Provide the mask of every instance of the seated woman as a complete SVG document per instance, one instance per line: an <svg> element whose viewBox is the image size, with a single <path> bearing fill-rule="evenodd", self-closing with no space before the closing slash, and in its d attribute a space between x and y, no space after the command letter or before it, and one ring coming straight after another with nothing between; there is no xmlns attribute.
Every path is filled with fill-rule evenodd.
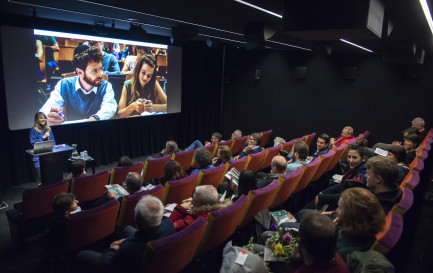
<svg viewBox="0 0 433 273"><path fill-rule="evenodd" d="M118 107L118 117L123 118L132 115L139 115L144 112L167 112L167 97L156 78L156 69L157 67L155 58L151 54L146 54L140 58L133 73L133 77L131 80L125 81Z"/></svg>
<svg viewBox="0 0 433 273"><path fill-rule="evenodd" d="M162 150L161 151L158 155L158 157L162 157L168 155L172 155L174 153L179 151L178 146L176 142L172 140L166 142L166 148Z"/></svg>
<svg viewBox="0 0 433 273"><path fill-rule="evenodd" d="M136 56L132 55L126 56L124 63L124 65L122 69L121 74L128 74L132 73L136 65L137 61L141 59L141 57L147 53L147 48L142 46L138 46L132 45L132 50L136 52ZM135 47L135 51L134 49Z"/></svg>
<svg viewBox="0 0 433 273"><path fill-rule="evenodd" d="M164 168L164 178L161 179L161 185L165 186L165 183L168 181L178 180L186 177L187 173L182 169L180 164L175 160L170 160L165 163Z"/></svg>
<svg viewBox="0 0 433 273"><path fill-rule="evenodd" d="M34 119L34 125L30 130L29 137L30 135L30 142L33 147L35 143L36 142L40 142L49 140L53 140L54 142L54 137L51 129L48 125L47 121L47 117L43 112L39 112L35 114ZM39 170L40 167L39 158L40 157L37 156L33 157L33 162L36 169ZM39 174L38 177L40 176Z"/></svg>
<svg viewBox="0 0 433 273"><path fill-rule="evenodd" d="M263 149L259 146L261 145L262 137L260 133L252 133L254 134L250 135L249 140L245 145L243 149L240 151L239 155L234 158L236 160L248 155L260 152Z"/></svg>
<svg viewBox="0 0 433 273"><path fill-rule="evenodd" d="M406 165L406 152L404 148L400 146L393 145L392 144L388 150L387 157L394 161L396 164L397 162L398 170L398 176L396 182L396 183L401 184L401 183L406 176L407 174L410 170L409 166Z"/></svg>
<svg viewBox="0 0 433 273"><path fill-rule="evenodd" d="M382 231L385 225L385 214L377 198L369 190L362 188L353 188L343 191L339 200L337 211L338 217L336 220L339 228L336 251L345 261L347 256L354 251L365 251L369 249L376 239L375 236L378 232Z"/></svg>
<svg viewBox="0 0 433 273"><path fill-rule="evenodd" d="M70 168L71 171L66 178L71 184L72 180L76 178L86 174L86 169L85 171L86 166L85 161L82 159L77 159L71 163Z"/></svg>
<svg viewBox="0 0 433 273"><path fill-rule="evenodd" d="M247 196L250 191L257 189L257 180L255 175L252 171L248 170L244 170L239 174L238 186L233 182L233 178L229 181L225 181L219 186L218 191L221 195L222 194L226 193L226 197L231 199L235 202L242 194Z"/></svg>
<svg viewBox="0 0 433 273"><path fill-rule="evenodd" d="M319 209L324 205L327 204L329 205L329 210L334 210L337 206L338 200L342 192L347 189L357 187L367 188L365 175L366 173L366 169L365 164L367 160L367 156L369 152L368 148L361 143L357 144L354 144L349 147L349 151L347 157L348 164L350 169L344 174L342 179L340 183L329 187L322 192L317 195L315 201L315 207Z"/></svg>
<svg viewBox="0 0 433 273"><path fill-rule="evenodd" d="M222 146L218 146L217 153L217 155L213 158L212 163L212 165L216 167L223 163L224 164L233 160L230 149L231 148L226 145L220 145Z"/></svg>
<svg viewBox="0 0 433 273"><path fill-rule="evenodd" d="M197 149L194 155L194 157L195 161L199 164L198 168L197 168L190 173L192 174L196 173L198 174L203 170L214 168L214 167L212 164L212 155L209 150L205 149Z"/></svg>
<svg viewBox="0 0 433 273"><path fill-rule="evenodd" d="M420 143L420 139L418 135L414 134L409 134L404 137L404 147L406 151L406 164L409 165L413 162L412 161L416 158L416 149Z"/></svg>

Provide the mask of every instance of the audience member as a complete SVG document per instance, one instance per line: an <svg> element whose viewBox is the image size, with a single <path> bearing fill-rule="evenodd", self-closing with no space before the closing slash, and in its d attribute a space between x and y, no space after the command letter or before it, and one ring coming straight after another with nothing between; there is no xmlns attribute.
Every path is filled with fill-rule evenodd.
<svg viewBox="0 0 433 273"><path fill-rule="evenodd" d="M403 143L399 141L393 141L392 144L381 143L377 143L372 147L373 151L377 148L388 151L389 149L392 145L396 146L400 146L404 147L405 146L401 144ZM410 134L415 134L419 135L419 131L415 128L411 127L409 127L402 131L403 138ZM404 140L403 141L404 143Z"/></svg>
<svg viewBox="0 0 433 273"><path fill-rule="evenodd" d="M98 49L90 48L78 54L74 55L72 63L78 76L61 79L57 84L54 91L52 91L49 98L39 111L44 112L48 118L48 125L57 125L62 124L66 120L70 121L84 119L88 121L104 120L112 118L116 114L117 105L111 83L102 79L101 62L103 57L101 52Z"/></svg>
<svg viewBox="0 0 433 273"><path fill-rule="evenodd" d="M204 146L200 140L196 140L189 146L185 149L185 151L211 145L212 144L216 144L222 140L222 134L216 132L211 135L211 142L207 141L206 141Z"/></svg>
<svg viewBox="0 0 433 273"><path fill-rule="evenodd" d="M235 201L242 195L247 195L252 190L257 189L257 179L255 175L252 171L248 170L242 170L239 175L238 184L234 183L233 178L229 181L225 181L219 186L218 191L221 194L226 194L226 197L231 199Z"/></svg>
<svg viewBox="0 0 433 273"><path fill-rule="evenodd" d="M286 163L287 165L286 159L282 156L277 155L272 159L271 164L271 169L270 173L258 172L256 175L258 181L257 182L257 186L258 188L262 188L266 186L272 182L273 180L278 179L279 176L286 174Z"/></svg>
<svg viewBox="0 0 433 273"><path fill-rule="evenodd" d="M236 160L248 155L260 152L262 149L260 145L261 145L262 137L260 133L252 133L254 134L250 135L249 140L245 145L243 149L240 151L239 155L235 157L235 161Z"/></svg>
<svg viewBox="0 0 433 273"><path fill-rule="evenodd" d="M425 130L425 122L423 118L419 117L416 117L412 122L412 127L416 129L419 133L420 141L421 143L425 138L428 132L429 131Z"/></svg>
<svg viewBox="0 0 433 273"><path fill-rule="evenodd" d="M370 158L366 164L366 179L368 188L373 191L373 192L379 201L386 215L392 208L392 207L400 201L402 197L402 191L395 182L397 178L398 174L398 170L397 165L395 162L388 158L380 156L377 156Z"/></svg>
<svg viewBox="0 0 433 273"><path fill-rule="evenodd" d="M98 49L101 54L103 54L103 58L101 63L102 65L101 70L102 68L102 73L108 75L116 74L120 74L120 69L119 65L115 56L104 51L103 51L101 42L99 41L89 41L89 45L94 48Z"/></svg>
<svg viewBox="0 0 433 273"><path fill-rule="evenodd" d="M239 138L242 137L242 131L238 129L236 129L231 135L231 139Z"/></svg>
<svg viewBox="0 0 433 273"><path fill-rule="evenodd" d="M127 156L122 156L119 160L117 166L117 167L121 167L132 166L134 164L132 160Z"/></svg>
<svg viewBox="0 0 433 273"><path fill-rule="evenodd" d="M166 146L165 149L161 150L161 151L158 155L158 157L162 157L168 155L172 155L174 153L179 151L178 146L176 142L172 140L166 142Z"/></svg>
<svg viewBox="0 0 433 273"><path fill-rule="evenodd" d="M219 201L217 190L211 185L202 185L196 187L194 192L191 198L182 201L182 203L177 205L174 209L172 213L169 218L173 223L176 231L180 231L194 222L197 218L202 218L206 220L207 217L210 212L216 210L226 207L232 203L230 199L226 200L222 203L217 202Z"/></svg>
<svg viewBox="0 0 433 273"><path fill-rule="evenodd" d="M284 139L280 137L275 137L274 141L274 145L273 146L275 147L280 145L286 142L285 139Z"/></svg>
<svg viewBox="0 0 433 273"><path fill-rule="evenodd" d="M195 161L197 162L199 166L194 170L193 170L191 174L197 173L198 174L203 170L214 168L214 167L212 164L212 154L206 149L197 149L194 156Z"/></svg>
<svg viewBox="0 0 433 273"><path fill-rule="evenodd" d="M220 145L222 146L218 146L217 153L217 154L212 160L212 165L216 167L220 165L222 163L224 164L233 160L233 156L232 158L230 147L226 145Z"/></svg>
<svg viewBox="0 0 433 273"><path fill-rule="evenodd" d="M86 165L84 160L82 159L76 159L78 160L74 160L70 165L70 169L71 171L66 178L71 184L72 180L76 178L86 174Z"/></svg>
<svg viewBox="0 0 433 273"><path fill-rule="evenodd" d="M161 185L165 186L166 181L172 181L181 179L186 177L187 176L186 172L182 169L181 165L175 160L170 160L165 163L164 168L164 177L161 181Z"/></svg>
<svg viewBox="0 0 433 273"><path fill-rule="evenodd" d="M316 151L310 156L306 158L311 162L317 157L321 155L323 155L327 153L331 150L330 143L330 138L327 134L323 133L322 134L318 136L316 144L317 148Z"/></svg>
<svg viewBox="0 0 433 273"><path fill-rule="evenodd" d="M291 152L291 160L287 161L286 172L288 174L292 172L297 168L303 165L308 163L307 158L309 151L308 145L305 142L301 141L296 141L293 146Z"/></svg>
<svg viewBox="0 0 433 273"><path fill-rule="evenodd" d="M379 232L382 231L385 225L385 214L379 202L373 193L372 193L366 189L357 187L348 189L342 192L341 196L338 202L338 207L336 211L338 215L338 227L339 227L336 251L345 261L347 256L354 251L364 251L368 250L376 239L375 235Z"/></svg>
<svg viewBox="0 0 433 273"><path fill-rule="evenodd" d="M349 142L352 138L353 140L353 128L350 126L345 126L342 131L341 136L335 139L336 138L331 138L330 140L330 144L332 148L337 148L343 144Z"/></svg>
<svg viewBox="0 0 433 273"><path fill-rule="evenodd" d="M398 170L398 176L396 182L397 184L401 184L402 180L403 181L407 174L410 170L409 166L406 163L406 152L404 148L399 146L393 145L388 149L387 157L394 161L396 164L397 162Z"/></svg>
<svg viewBox="0 0 433 273"><path fill-rule="evenodd" d="M294 264L294 273L324 272L349 273L350 271L346 264L340 255L336 255L336 247L338 234L338 230L336 226L330 218L316 211L307 213L302 219L299 229L299 240L292 253L292 260Z"/></svg>
<svg viewBox="0 0 433 273"><path fill-rule="evenodd" d="M406 164L409 165L413 162L412 161L416 158L416 149L420 143L420 139L418 135L414 134L411 134L404 137L404 145L406 152Z"/></svg>

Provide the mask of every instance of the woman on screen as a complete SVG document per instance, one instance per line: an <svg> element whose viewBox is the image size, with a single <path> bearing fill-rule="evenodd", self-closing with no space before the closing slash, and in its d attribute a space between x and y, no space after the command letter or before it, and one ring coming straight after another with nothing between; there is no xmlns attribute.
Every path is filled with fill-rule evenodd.
<svg viewBox="0 0 433 273"><path fill-rule="evenodd" d="M47 117L43 112L39 112L35 114L34 121L34 125L30 130L30 142L33 147L35 142L40 142L50 140L54 140L54 137L51 128L48 126L47 121ZM33 157L33 161L36 169L40 167L39 162L39 157L35 156L37 157Z"/></svg>
<svg viewBox="0 0 433 273"><path fill-rule="evenodd" d="M133 115L140 115L144 112L167 112L167 97L156 78L156 67L157 67L155 59L152 55L146 54L139 60L133 73L133 77L131 80L125 81L118 107L118 116L121 118Z"/></svg>

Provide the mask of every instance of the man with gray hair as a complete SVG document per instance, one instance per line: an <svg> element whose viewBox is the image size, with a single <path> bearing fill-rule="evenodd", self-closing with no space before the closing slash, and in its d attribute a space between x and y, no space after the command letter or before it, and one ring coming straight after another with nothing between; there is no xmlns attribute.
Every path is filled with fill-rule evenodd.
<svg viewBox="0 0 433 273"><path fill-rule="evenodd" d="M416 117L412 122L412 127L418 130L420 136L420 140L423 141L425 138L428 132L429 131L425 130L425 122L423 118L419 117Z"/></svg>
<svg viewBox="0 0 433 273"><path fill-rule="evenodd" d="M182 203L177 205L174 209L172 213L169 218L173 223L176 231L180 231L194 222L197 218L202 218L206 220L207 217L210 212L216 210L226 207L232 203L230 199L226 199L223 203L219 203L218 194L216 188L211 185L202 185L196 187L192 197L182 201Z"/></svg>
<svg viewBox="0 0 433 273"><path fill-rule="evenodd" d="M331 147L336 148L337 148L343 144L348 142L352 140L354 131L352 127L350 126L345 126L342 131L341 136L335 139L336 138L332 138L331 137L330 142Z"/></svg>
<svg viewBox="0 0 433 273"><path fill-rule="evenodd" d="M242 131L238 129L236 129L231 135L231 139L239 138L242 137Z"/></svg>

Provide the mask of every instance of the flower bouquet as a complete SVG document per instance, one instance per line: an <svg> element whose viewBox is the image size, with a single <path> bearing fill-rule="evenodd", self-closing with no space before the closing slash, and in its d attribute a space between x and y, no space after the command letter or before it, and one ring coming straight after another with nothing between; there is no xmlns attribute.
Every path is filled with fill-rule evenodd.
<svg viewBox="0 0 433 273"><path fill-rule="evenodd" d="M293 229L283 228L279 228L275 233L269 234L269 238L267 239L265 244L264 259L266 261L270 261L289 262L291 258L292 253L295 246L298 241L299 235L297 230Z"/></svg>

